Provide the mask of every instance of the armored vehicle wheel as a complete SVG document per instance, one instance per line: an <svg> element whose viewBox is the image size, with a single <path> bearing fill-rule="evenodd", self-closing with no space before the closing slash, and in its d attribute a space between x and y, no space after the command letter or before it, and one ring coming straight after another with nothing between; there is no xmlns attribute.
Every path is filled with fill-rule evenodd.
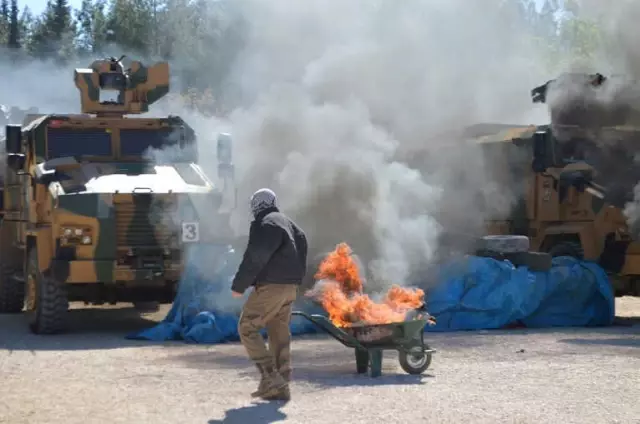
<svg viewBox="0 0 640 424"><path fill-rule="evenodd" d="M548 253L553 257L568 256L581 260L584 258L584 252L582 247L580 243L572 241L564 241L554 245L550 248Z"/></svg>
<svg viewBox="0 0 640 424"><path fill-rule="evenodd" d="M519 235L492 235L482 237L479 244L479 250L484 250L499 253L511 253L528 252L530 248L530 242L528 237Z"/></svg>
<svg viewBox="0 0 640 424"><path fill-rule="evenodd" d="M14 270L6 264L0 264L0 313L19 313L23 310L25 289L23 280L22 282L14 276Z"/></svg>
<svg viewBox="0 0 640 424"><path fill-rule="evenodd" d="M430 365L432 358L432 354L423 352L422 347L418 346L414 346L408 351L403 351L399 352L399 361L403 370L409 374L414 375L422 374Z"/></svg>
<svg viewBox="0 0 640 424"><path fill-rule="evenodd" d="M54 334L62 332L66 330L68 307L68 301L66 289L64 283L57 281L53 278L44 276L39 270L37 252L34 247L29 254L26 277L26 286L25 307L28 316L29 326L32 332L36 334Z"/></svg>

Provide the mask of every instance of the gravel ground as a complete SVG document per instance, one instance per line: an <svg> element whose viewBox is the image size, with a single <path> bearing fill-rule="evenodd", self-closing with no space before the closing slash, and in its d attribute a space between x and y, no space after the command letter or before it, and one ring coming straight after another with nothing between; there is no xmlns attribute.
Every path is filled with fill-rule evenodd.
<svg viewBox="0 0 640 424"><path fill-rule="evenodd" d="M255 374L240 345L187 345L181 342L157 344L124 340L123 335L161 318L166 311L143 318L129 309L105 309L73 310L75 325L71 334L39 338L28 333L20 316L0 316L0 423L225 423L254 424L280 422L301 423L370 423L373 419L386 423L593 423L640 423L640 299L624 298L618 300L619 325L610 328L488 331L428 335L429 341L437 351L430 369L420 379L409 376L400 369L394 354L386 354L382 378L376 379L354 375L355 365L352 352L331 339L316 336L296 338L293 345L295 366L291 403L252 402L248 394L256 388Z"/></svg>

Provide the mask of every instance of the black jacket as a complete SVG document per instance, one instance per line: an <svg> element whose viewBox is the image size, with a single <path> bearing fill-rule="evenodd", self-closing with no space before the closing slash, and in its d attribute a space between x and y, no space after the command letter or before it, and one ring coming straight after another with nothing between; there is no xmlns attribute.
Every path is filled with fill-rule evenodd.
<svg viewBox="0 0 640 424"><path fill-rule="evenodd" d="M242 294L248 288L256 283L265 284L301 284L306 272L307 248L307 241L304 232L290 219L274 207L265 210L259 213L251 224L248 243L241 263L232 284L232 290Z"/></svg>

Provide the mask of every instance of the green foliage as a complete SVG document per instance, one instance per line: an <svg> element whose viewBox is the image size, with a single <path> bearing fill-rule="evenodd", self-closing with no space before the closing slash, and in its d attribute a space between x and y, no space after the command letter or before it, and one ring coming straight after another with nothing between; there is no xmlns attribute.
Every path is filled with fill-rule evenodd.
<svg viewBox="0 0 640 424"><path fill-rule="evenodd" d="M49 59L53 59L59 62L66 62L74 56L75 52L75 25L72 19L71 8L68 4L67 0L49 0L46 8L42 15L33 22L27 47L30 54L37 57Z"/></svg>
<svg viewBox="0 0 640 424"><path fill-rule="evenodd" d="M110 8L107 18L107 40L112 43L116 44L126 51L145 56L152 51L151 35L154 33L154 10L157 6L153 0L112 0L110 4Z"/></svg>
<svg viewBox="0 0 640 424"><path fill-rule="evenodd" d="M90 0L83 0L81 7L76 13L76 19L78 31L78 36L76 42L77 47L81 55L92 53L101 53L106 44L107 38L107 31L106 0L98 0L94 2Z"/></svg>
<svg viewBox="0 0 640 424"><path fill-rule="evenodd" d="M19 9L17 4L17 0L11 0L11 9L9 19L9 24L7 40L7 46L12 49L16 49L20 48L20 30L19 13Z"/></svg>
<svg viewBox="0 0 640 424"><path fill-rule="evenodd" d="M18 24L19 24L19 30L21 45L22 48L26 39L27 41L30 35L30 31L33 25L34 19L32 14L29 8L25 7L22 12L20 16Z"/></svg>
<svg viewBox="0 0 640 424"><path fill-rule="evenodd" d="M8 0L0 0L0 45L3 45L7 43L8 37L10 20L10 16L9 5Z"/></svg>

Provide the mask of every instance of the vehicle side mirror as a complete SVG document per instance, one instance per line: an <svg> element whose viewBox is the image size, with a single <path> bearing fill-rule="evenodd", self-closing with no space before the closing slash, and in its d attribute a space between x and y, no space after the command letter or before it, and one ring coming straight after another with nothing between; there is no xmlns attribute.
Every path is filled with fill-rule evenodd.
<svg viewBox="0 0 640 424"><path fill-rule="evenodd" d="M218 175L218 177L224 179L233 179L234 175L234 166L232 160L232 139L229 133L222 133L218 135L217 144Z"/></svg>
<svg viewBox="0 0 640 424"><path fill-rule="evenodd" d="M217 159L219 164L232 164L232 139L229 133L222 133L218 135L217 144Z"/></svg>
<svg viewBox="0 0 640 424"><path fill-rule="evenodd" d="M5 136L6 140L5 151L9 154L21 153L22 149L21 136L21 126L17 125L6 125L5 130Z"/></svg>
<svg viewBox="0 0 640 424"><path fill-rule="evenodd" d="M548 168L553 166L555 162L554 160L553 141L546 131L538 131L533 136L533 155L532 170L537 173L544 172Z"/></svg>
<svg viewBox="0 0 640 424"><path fill-rule="evenodd" d="M26 161L26 156L23 154L13 153L11 153L7 155L7 164L8 168L12 169L12 170L17 172L23 169Z"/></svg>
<svg viewBox="0 0 640 424"><path fill-rule="evenodd" d="M219 164L218 167L218 177L222 179L233 179L235 174L234 165L230 164Z"/></svg>

